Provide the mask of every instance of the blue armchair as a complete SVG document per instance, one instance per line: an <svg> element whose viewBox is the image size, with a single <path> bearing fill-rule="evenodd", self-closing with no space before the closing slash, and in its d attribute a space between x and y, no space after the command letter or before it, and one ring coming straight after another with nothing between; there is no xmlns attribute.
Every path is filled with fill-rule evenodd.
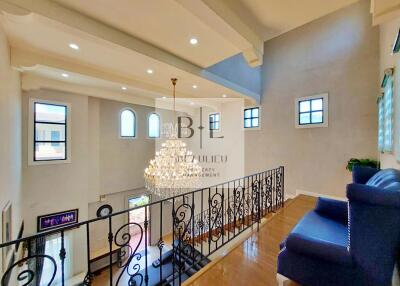
<svg viewBox="0 0 400 286"><path fill-rule="evenodd" d="M341 286L376 285L380 286L391 285L394 267L399 255L400 247L400 171L393 169L379 170L363 167L353 167L353 183L347 186L347 194L348 202L340 201L324 198L319 198L315 209L304 216L281 245L281 249L278 259L278 273L290 279L303 285L312 286L316 285L321 286Z"/></svg>

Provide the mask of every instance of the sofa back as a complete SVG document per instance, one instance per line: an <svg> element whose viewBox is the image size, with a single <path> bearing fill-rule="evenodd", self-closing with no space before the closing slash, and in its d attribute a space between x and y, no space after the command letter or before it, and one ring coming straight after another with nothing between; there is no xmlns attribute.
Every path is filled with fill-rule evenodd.
<svg viewBox="0 0 400 286"><path fill-rule="evenodd" d="M387 190L400 190L400 171L399 171L395 169L386 169L378 172L369 179L366 184L367 185Z"/></svg>

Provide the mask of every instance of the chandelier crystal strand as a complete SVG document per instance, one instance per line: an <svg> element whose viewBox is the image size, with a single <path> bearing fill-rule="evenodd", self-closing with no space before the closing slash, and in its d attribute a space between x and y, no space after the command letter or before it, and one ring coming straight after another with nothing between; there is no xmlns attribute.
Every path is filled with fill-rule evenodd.
<svg viewBox="0 0 400 286"><path fill-rule="evenodd" d="M172 130L173 130L168 136L167 140L161 145L161 149L155 154L155 158L151 160L149 166L145 170L144 175L146 188L153 193L161 198L165 198L185 193L195 186L195 184L198 180L202 169L192 152L186 149L186 143L185 143L178 139L175 124L176 111L175 106L175 88L177 80L176 78L171 79L173 86L174 106L174 122Z"/></svg>

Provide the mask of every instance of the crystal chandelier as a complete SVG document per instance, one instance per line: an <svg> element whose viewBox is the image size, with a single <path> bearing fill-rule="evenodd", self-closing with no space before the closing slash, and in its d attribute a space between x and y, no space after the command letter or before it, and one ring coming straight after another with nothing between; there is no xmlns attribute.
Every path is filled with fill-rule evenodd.
<svg viewBox="0 0 400 286"><path fill-rule="evenodd" d="M161 149L155 154L155 158L151 160L149 166L145 170L144 175L146 188L156 195L162 198L166 198L182 194L190 190L198 180L202 170L192 152L186 149L186 143L179 140L176 132L177 128L175 122L172 131L167 137L167 140L161 145ZM176 117L175 98L175 90L177 79L171 79L173 85L174 107L174 121Z"/></svg>

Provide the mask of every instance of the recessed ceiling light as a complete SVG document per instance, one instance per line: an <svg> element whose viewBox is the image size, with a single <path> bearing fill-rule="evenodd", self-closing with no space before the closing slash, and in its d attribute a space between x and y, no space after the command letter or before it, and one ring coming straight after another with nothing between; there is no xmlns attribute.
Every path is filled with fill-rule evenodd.
<svg viewBox="0 0 400 286"><path fill-rule="evenodd" d="M67 78L69 77L69 74L65 73L62 73L61 76Z"/></svg>
<svg viewBox="0 0 400 286"><path fill-rule="evenodd" d="M78 45L74 43L70 43L69 46L70 48L75 50L79 50L79 46Z"/></svg>
<svg viewBox="0 0 400 286"><path fill-rule="evenodd" d="M190 44L193 45L197 45L198 43L198 39L196 38L191 38L190 40Z"/></svg>
<svg viewBox="0 0 400 286"><path fill-rule="evenodd" d="M152 69L148 69L147 72L149 74L153 74L153 70Z"/></svg>
<svg viewBox="0 0 400 286"><path fill-rule="evenodd" d="M164 96L163 95L162 99L166 99L168 97Z"/></svg>
<svg viewBox="0 0 400 286"><path fill-rule="evenodd" d="M194 102L190 102L190 105L194 105Z"/></svg>
<svg viewBox="0 0 400 286"><path fill-rule="evenodd" d="M225 98L228 96L225 94L223 94L222 97Z"/></svg>
<svg viewBox="0 0 400 286"><path fill-rule="evenodd" d="M197 89L199 87L196 85L192 85L193 89Z"/></svg>
<svg viewBox="0 0 400 286"><path fill-rule="evenodd" d="M123 86L120 88L123 90L127 90L127 87Z"/></svg>

